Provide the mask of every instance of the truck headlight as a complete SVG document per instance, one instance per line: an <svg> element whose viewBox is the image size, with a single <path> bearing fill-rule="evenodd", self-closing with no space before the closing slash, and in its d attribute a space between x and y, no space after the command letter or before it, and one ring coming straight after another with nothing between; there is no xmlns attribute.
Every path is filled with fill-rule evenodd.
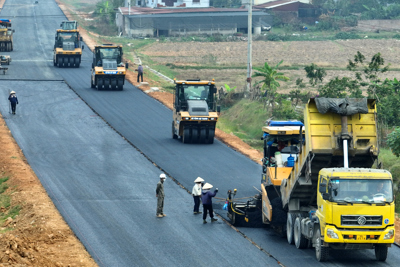
<svg viewBox="0 0 400 267"><path fill-rule="evenodd" d="M394 230L392 229L393 230L388 230L390 231L386 234L385 234L383 239L392 239L394 236Z"/></svg>
<svg viewBox="0 0 400 267"><path fill-rule="evenodd" d="M189 117L183 117L185 118L181 118L184 120L189 120Z"/></svg>
<svg viewBox="0 0 400 267"><path fill-rule="evenodd" d="M333 239L337 239L339 238L337 234L335 233L333 229L327 229L327 235L328 237Z"/></svg>

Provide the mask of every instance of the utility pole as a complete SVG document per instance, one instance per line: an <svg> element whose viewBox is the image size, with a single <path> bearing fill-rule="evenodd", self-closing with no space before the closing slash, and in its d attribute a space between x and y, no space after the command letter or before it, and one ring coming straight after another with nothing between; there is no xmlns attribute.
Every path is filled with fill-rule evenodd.
<svg viewBox="0 0 400 267"><path fill-rule="evenodd" d="M245 0L243 1L248 1L248 52L247 71L247 88L246 86L247 93L250 93L251 91L251 85L252 65L252 4L253 0Z"/></svg>

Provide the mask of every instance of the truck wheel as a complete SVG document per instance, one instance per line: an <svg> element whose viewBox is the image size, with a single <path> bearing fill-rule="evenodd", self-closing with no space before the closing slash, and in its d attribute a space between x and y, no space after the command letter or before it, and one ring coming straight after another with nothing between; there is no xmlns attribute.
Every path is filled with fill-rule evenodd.
<svg viewBox="0 0 400 267"><path fill-rule="evenodd" d="M294 227L295 219L296 217L294 213L290 213L290 211L287 216L287 221L286 225L287 231L287 240L289 244L294 244Z"/></svg>
<svg viewBox="0 0 400 267"><path fill-rule="evenodd" d="M301 217L299 216L297 217L296 217L294 225L294 241L296 248L301 249L306 248L308 244L308 240L302 235L301 230Z"/></svg>
<svg viewBox="0 0 400 267"><path fill-rule="evenodd" d="M172 121L172 122L172 137L173 139L177 139L179 137L175 134L174 121Z"/></svg>
<svg viewBox="0 0 400 267"><path fill-rule="evenodd" d="M376 245L375 248L375 255L377 260L380 261L386 261L387 256L388 252L388 247L385 245Z"/></svg>
<svg viewBox="0 0 400 267"><path fill-rule="evenodd" d="M316 240L316 244L315 248L316 254L316 258L319 262L323 262L327 260L329 256L329 248L327 247L323 247L322 240L321 231L320 233L319 225L316 234L317 239Z"/></svg>

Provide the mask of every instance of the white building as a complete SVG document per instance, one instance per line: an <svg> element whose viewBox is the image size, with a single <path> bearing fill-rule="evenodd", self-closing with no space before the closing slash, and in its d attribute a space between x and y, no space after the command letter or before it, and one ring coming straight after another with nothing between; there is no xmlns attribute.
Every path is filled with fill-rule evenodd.
<svg viewBox="0 0 400 267"><path fill-rule="evenodd" d="M181 7L194 8L198 7L200 8L209 7L211 1L207 0L135 0L135 6L148 7L154 8L159 7ZM133 5L133 0L131 4Z"/></svg>

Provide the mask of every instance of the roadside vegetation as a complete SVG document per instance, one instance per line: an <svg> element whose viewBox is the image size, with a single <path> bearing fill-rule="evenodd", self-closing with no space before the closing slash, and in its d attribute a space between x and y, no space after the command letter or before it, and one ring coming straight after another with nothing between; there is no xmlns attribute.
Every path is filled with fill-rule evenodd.
<svg viewBox="0 0 400 267"><path fill-rule="evenodd" d="M9 218L13 219L19 214L20 208L18 205L14 206L11 205L11 199L10 194L5 191L9 188L9 187L7 183L6 182L8 181L9 177L3 177L1 178L0 179L0 225L4 225L5 221ZM0 228L0 233L6 232L9 229L6 227L4 228Z"/></svg>

